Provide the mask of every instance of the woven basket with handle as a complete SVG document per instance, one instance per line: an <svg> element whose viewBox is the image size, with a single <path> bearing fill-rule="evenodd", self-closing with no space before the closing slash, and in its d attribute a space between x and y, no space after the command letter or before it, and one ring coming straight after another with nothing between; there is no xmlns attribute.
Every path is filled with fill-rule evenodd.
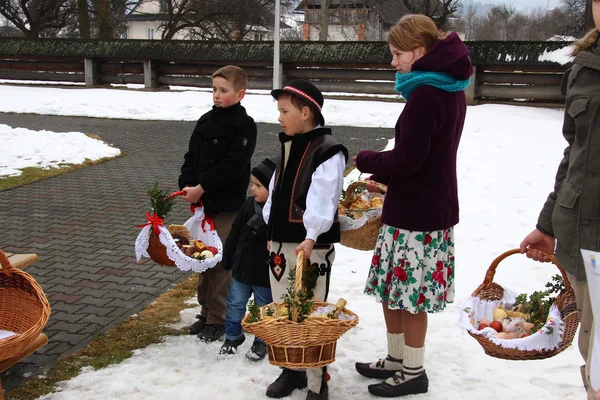
<svg viewBox="0 0 600 400"><path fill-rule="evenodd" d="M0 250L0 262L1 266L0 273L0 329L14 332L19 334L5 339L0 339L0 360L4 360L21 354L39 335L50 317L50 305L40 285L27 273L11 266L6 254Z"/></svg>
<svg viewBox="0 0 600 400"><path fill-rule="evenodd" d="M247 322L251 314L247 314L242 323L243 329L263 339L267 346L270 364L288 368L312 368L321 367L332 363L335 359L336 344L339 337L359 323L358 315L343 307L342 312L355 317L351 320L334 319L319 317L309 317L301 322L296 322L298 318L297 309L289 310L292 316L292 321L286 316L267 319L252 323ZM298 255L295 275L296 293L301 289L305 260L302 250ZM284 302L275 302L261 308L280 308ZM314 302L314 308L332 305L324 302Z"/></svg>
<svg viewBox="0 0 600 400"><path fill-rule="evenodd" d="M513 360L535 360L549 358L565 350L572 342L579 323L575 295L572 287L563 268L560 265L554 255L545 255L558 268L564 282L565 290L557 295L555 304L560 311L564 326L564 331L561 343L557 348L550 350L543 350L539 351L533 350L528 351L517 349L504 348L495 344L485 337L468 331L468 333L478 341L483 348L486 354L497 358ZM520 249L512 249L498 256L492 263L488 269L483 283L472 293L473 298L476 296L483 300L499 300L503 298L504 290L501 286L493 282L496 270L500 262L512 255L516 254L520 254Z"/></svg>
<svg viewBox="0 0 600 400"><path fill-rule="evenodd" d="M377 239L382 223L381 216L377 216L369 219L364 225L357 229L353 230L343 230L339 233L341 234L340 243L344 246L360 250L374 250L376 245ZM339 205L345 210L349 210L352 204L362 192L366 190L368 183L367 181L357 181L350 184L346 190L344 198ZM387 186L380 183L375 182L380 192L387 193ZM359 210L362 211L369 211L367 210Z"/></svg>

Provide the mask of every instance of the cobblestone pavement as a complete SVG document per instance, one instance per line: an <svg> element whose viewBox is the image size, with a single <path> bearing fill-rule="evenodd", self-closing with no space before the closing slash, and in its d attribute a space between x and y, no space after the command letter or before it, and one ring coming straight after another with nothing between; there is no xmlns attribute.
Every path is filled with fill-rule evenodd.
<svg viewBox="0 0 600 400"><path fill-rule="evenodd" d="M135 226L144 222L148 204L146 192L156 180L162 186L175 190L180 167L195 122L121 120L0 113L0 123L14 127L61 132L81 132L97 135L124 151L125 155L107 162L13 189L0 192L0 249L15 253L38 253L40 260L26 270L41 284L51 303L52 315L44 331L49 335L49 344L2 375L4 389L9 390L22 382L24 376L40 373L42 368L48 367L61 356L80 348L97 335L134 314L188 274L175 269L160 266L148 260L136 263L133 244L139 231ZM348 147L351 157L363 148L381 150L393 134L392 129L333 127L334 136ZM258 124L258 141L252 165L268 156L275 156L278 151L277 139L278 125ZM190 212L181 200L175 207L167 222L184 221Z"/></svg>

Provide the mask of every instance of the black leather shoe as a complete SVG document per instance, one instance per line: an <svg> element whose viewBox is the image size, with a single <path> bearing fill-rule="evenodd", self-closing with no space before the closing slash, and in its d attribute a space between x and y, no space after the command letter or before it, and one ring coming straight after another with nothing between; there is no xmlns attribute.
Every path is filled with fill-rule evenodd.
<svg viewBox="0 0 600 400"><path fill-rule="evenodd" d="M212 342L218 340L225 332L225 326L218 324L207 324L198 335L200 339L206 342Z"/></svg>
<svg viewBox="0 0 600 400"><path fill-rule="evenodd" d="M307 387L307 379L305 371L296 371L284 368L282 372L279 376L273 383L269 385L266 392L266 396L272 398L281 398L289 395L296 389L301 389Z"/></svg>
<svg viewBox="0 0 600 400"><path fill-rule="evenodd" d="M368 391L372 394L379 397L397 397L415 394L426 393L428 390L428 378L424 370L421 374L412 379L404 382L402 378L402 373L397 374L401 377L394 377L395 384L389 384L385 381L378 384L368 385Z"/></svg>
<svg viewBox="0 0 600 400"><path fill-rule="evenodd" d="M394 376L396 372L400 372L402 369L400 368L396 370L385 369L385 361L391 361L399 363L402 363L402 360L397 360L392 358L388 356L384 359L381 359L376 362L375 368L370 367L372 363L355 363L355 368L358 373L368 378L383 379L390 378Z"/></svg>
<svg viewBox="0 0 600 400"><path fill-rule="evenodd" d="M189 329L189 334L194 335L198 335L206 325L207 321L206 317L199 314L195 316L198 320L191 325Z"/></svg>

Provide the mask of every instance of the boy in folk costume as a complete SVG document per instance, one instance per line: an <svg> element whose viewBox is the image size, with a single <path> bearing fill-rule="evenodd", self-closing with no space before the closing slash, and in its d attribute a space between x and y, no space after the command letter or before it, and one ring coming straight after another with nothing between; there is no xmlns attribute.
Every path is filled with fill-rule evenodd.
<svg viewBox="0 0 600 400"><path fill-rule="evenodd" d="M283 88L270 92L277 101L280 115L278 119L283 131L279 135L281 145L281 155L269 187L269 196L263 210L264 218L268 225L270 283L274 301L281 301L287 289L289 272L295 267L296 255L301 250L319 274L312 299L316 301L326 301L329 287L331 267L335 257L334 243L339 242L340 232L337 208L343 185L343 174L348 156L347 149L332 137L331 129L322 127L325 123L321 111L323 104L323 95L310 81L294 80ZM307 400L328 400L327 374L325 368L315 368L304 371L285 369L268 388L266 394L270 398L280 398L288 395L296 389L308 386Z"/></svg>

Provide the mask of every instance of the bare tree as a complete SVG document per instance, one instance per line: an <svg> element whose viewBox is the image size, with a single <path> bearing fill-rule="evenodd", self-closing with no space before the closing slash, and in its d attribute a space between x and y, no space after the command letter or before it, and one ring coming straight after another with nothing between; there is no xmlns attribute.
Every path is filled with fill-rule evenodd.
<svg viewBox="0 0 600 400"><path fill-rule="evenodd" d="M329 8L330 10L329 4L330 0L321 0L321 19L319 37L319 41L327 41L328 34L329 18Z"/></svg>
<svg viewBox="0 0 600 400"><path fill-rule="evenodd" d="M90 28L90 23L88 1L86 0L77 0L78 24L81 39L91 39Z"/></svg>
<svg viewBox="0 0 600 400"><path fill-rule="evenodd" d="M588 0L590 1L586 1L585 8L584 18L584 22L585 32L589 31L595 27L595 23L593 18L592 7L592 0Z"/></svg>
<svg viewBox="0 0 600 400"><path fill-rule="evenodd" d="M586 15L588 4L591 5L591 0L562 0L562 7L561 7L565 14L565 19L561 26L561 34L570 36L579 37L583 36L588 31L586 22ZM591 15L591 8L590 11L590 17ZM593 25L593 19L592 21L592 27Z"/></svg>
<svg viewBox="0 0 600 400"><path fill-rule="evenodd" d="M169 41L178 33L184 31L192 38L231 40L242 40L252 31L258 27L267 27L275 25L273 11L276 0L163 0L165 11L167 15L167 21L161 25L163 29L162 38Z"/></svg>
<svg viewBox="0 0 600 400"><path fill-rule="evenodd" d="M47 34L54 35L67 25L69 17L74 11L72 4L69 0L5 0L0 3L0 13L17 28L22 31L25 37L30 38L38 38Z"/></svg>
<svg viewBox="0 0 600 400"><path fill-rule="evenodd" d="M417 13L427 15L435 21L438 27L443 29L448 21L448 19L460 10L462 6L463 0L402 0L405 7L413 13Z"/></svg>

